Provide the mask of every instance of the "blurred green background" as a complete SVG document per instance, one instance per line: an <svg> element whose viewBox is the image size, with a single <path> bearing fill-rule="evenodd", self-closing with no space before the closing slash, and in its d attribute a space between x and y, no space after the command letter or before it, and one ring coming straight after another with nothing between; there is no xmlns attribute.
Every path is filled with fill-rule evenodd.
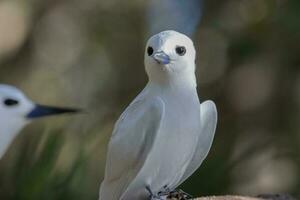
<svg viewBox="0 0 300 200"><path fill-rule="evenodd" d="M82 200L97 199L99 187L104 171L106 147L114 123L122 111L144 86L147 80L143 65L144 45L149 35L146 19L147 1L139 0L126 1L118 0L1 0L0 5L0 82L15 85L24 91L31 98L40 103L61 106L78 106L86 109L88 113L76 116L64 116L36 121L25 128L0 162L0 200L16 199L29 200L41 199ZM198 171L183 184L182 188L195 196L202 195L236 194L251 195L282 192L300 196L300 54L300 0L295 0L206 0L201 21L192 37L197 49L197 67L198 89L201 100L211 99L216 102L219 113L219 122L214 142L209 155Z"/></svg>

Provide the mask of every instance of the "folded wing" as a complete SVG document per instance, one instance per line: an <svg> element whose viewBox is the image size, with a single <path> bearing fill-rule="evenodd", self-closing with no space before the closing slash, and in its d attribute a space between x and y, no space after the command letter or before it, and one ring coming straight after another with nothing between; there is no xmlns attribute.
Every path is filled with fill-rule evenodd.
<svg viewBox="0 0 300 200"><path fill-rule="evenodd" d="M183 182L195 172L200 166L203 161L206 157L209 151L212 144L215 132L217 121L217 112L216 107L213 101L206 101L201 104L200 112L201 116L200 118L201 120L201 126L200 135L197 147L193 157L178 185L179 185Z"/></svg>
<svg viewBox="0 0 300 200"><path fill-rule="evenodd" d="M144 99L136 101L130 105L120 117L115 126L112 137L109 144L108 149L106 168L104 180L100 189L100 200L118 200L126 190L129 185L139 172L151 152L155 139L159 133L160 128L164 113L164 102L159 98L153 98L151 99Z"/></svg>

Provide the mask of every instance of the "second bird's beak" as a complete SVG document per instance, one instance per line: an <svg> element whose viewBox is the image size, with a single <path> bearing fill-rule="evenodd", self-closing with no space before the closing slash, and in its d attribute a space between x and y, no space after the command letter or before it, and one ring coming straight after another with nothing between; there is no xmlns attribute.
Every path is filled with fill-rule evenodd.
<svg viewBox="0 0 300 200"><path fill-rule="evenodd" d="M31 119L43 117L53 115L57 115L67 113L77 113L81 111L79 109L71 108L63 108L55 107L40 105L36 104L32 111L26 116L27 118Z"/></svg>
<svg viewBox="0 0 300 200"><path fill-rule="evenodd" d="M164 64L165 65L170 63L170 58L165 52L161 51L159 52L157 52L153 54L153 58L160 64Z"/></svg>

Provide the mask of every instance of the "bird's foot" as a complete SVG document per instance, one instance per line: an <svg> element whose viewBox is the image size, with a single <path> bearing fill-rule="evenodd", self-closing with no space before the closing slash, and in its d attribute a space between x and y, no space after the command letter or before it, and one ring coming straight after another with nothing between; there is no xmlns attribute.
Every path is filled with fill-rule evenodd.
<svg viewBox="0 0 300 200"><path fill-rule="evenodd" d="M177 190L174 190L170 192L168 193L170 194L168 194L166 199L169 200L187 200L192 198L193 197L189 194L180 189L175 189Z"/></svg>
<svg viewBox="0 0 300 200"><path fill-rule="evenodd" d="M160 196L165 196L169 195L169 194L171 191L166 184L160 192L158 192L159 197Z"/></svg>
<svg viewBox="0 0 300 200"><path fill-rule="evenodd" d="M149 194L149 199L152 200L166 200L166 196L168 195L161 193L163 192L160 192L156 194L154 194L150 188L150 187L147 186L146 188L150 195Z"/></svg>

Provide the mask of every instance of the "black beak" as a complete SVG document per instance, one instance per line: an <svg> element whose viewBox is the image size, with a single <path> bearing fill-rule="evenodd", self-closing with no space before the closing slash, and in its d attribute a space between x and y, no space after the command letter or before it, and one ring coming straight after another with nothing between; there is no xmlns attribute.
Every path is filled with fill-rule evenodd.
<svg viewBox="0 0 300 200"><path fill-rule="evenodd" d="M37 104L34 108L26 117L30 119L38 118L53 115L57 115L67 113L77 113L81 111L79 109L69 108L63 108L55 107L40 105Z"/></svg>

